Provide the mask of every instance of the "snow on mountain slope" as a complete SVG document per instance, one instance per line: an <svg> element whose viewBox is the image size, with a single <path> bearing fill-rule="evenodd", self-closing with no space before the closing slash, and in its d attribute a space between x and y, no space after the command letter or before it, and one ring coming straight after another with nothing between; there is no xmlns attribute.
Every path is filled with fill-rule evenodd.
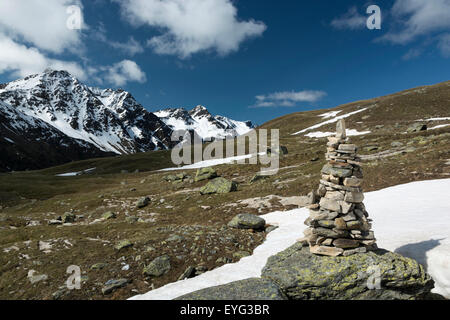
<svg viewBox="0 0 450 320"><path fill-rule="evenodd" d="M6 102L18 111L28 116L40 119L55 128L72 138L83 140L94 145L102 150L121 154L160 149L170 148L167 138L170 134L171 130L155 116L146 110L127 92L120 90L102 90L90 88L80 82L65 71L59 71L47 70L46 72L8 83L0 91L0 101Z"/></svg>
<svg viewBox="0 0 450 320"><path fill-rule="evenodd" d="M178 142L171 140L173 130L186 129L191 133L195 132L203 139L219 139L238 136L251 130L254 126L249 122L241 122L219 116L213 117L206 108L199 106L188 112L183 109L170 109L159 111L156 115L146 110L130 93L120 89L103 89L88 87L80 82L66 71L57 71L49 69L43 73L33 75L5 84L0 84L0 114L4 130L16 127L15 135L22 135L22 141L48 143L48 148L67 154L74 154L74 158L62 158L60 163L85 158L82 151L87 149L87 155L103 156L107 153L126 154L173 148ZM10 140L0 139L0 145L6 145L12 149ZM0 169L12 168L11 163L6 163ZM28 165L14 166L13 171L23 167L28 169ZM43 168L35 162L31 168ZM26 159L31 160L32 156L28 151ZM57 141L65 141L56 147ZM6 137L14 142L14 137ZM62 151L62 147L70 148Z"/></svg>
<svg viewBox="0 0 450 320"><path fill-rule="evenodd" d="M93 145L84 141L72 138L40 119L30 116L19 111L15 108L5 103L0 101L0 135L3 139L0 140L0 171L36 169L73 160L81 160L90 157L98 157L107 155Z"/></svg>
<svg viewBox="0 0 450 320"><path fill-rule="evenodd" d="M199 106L189 111L182 108L161 110L154 113L174 131L180 130L195 131L203 140L218 139L222 139L239 136L247 133L254 128L253 124L250 122L243 122L237 121L221 116L212 116L204 106Z"/></svg>

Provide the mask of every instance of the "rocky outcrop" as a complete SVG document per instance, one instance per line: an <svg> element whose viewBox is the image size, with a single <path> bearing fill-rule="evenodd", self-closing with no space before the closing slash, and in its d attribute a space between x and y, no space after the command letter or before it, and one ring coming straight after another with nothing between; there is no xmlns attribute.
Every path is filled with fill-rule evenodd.
<svg viewBox="0 0 450 320"><path fill-rule="evenodd" d="M174 300L249 300L253 301L262 300L287 300L287 298L275 284L271 281L258 278L252 278L234 282L220 286L212 287L197 291L180 297Z"/></svg>
<svg viewBox="0 0 450 320"><path fill-rule="evenodd" d="M179 297L177 300L278 300L286 299L293 300L406 300L443 299L438 295L430 292L435 283L419 263L412 259L404 257L399 254L380 249L365 253L337 257L319 256L311 253L308 246L299 242L284 251L270 257L262 272L262 278L253 278L235 282L220 286L208 288Z"/></svg>
<svg viewBox="0 0 450 320"><path fill-rule="evenodd" d="M262 273L262 278L270 280L278 284L280 288L291 300L303 300L308 299L321 300L380 299L386 300L397 299L422 299L428 297L435 283L419 263L412 259L381 249L362 254L357 254L345 257L325 257L312 254L307 246L298 243L293 246L269 259Z"/></svg>

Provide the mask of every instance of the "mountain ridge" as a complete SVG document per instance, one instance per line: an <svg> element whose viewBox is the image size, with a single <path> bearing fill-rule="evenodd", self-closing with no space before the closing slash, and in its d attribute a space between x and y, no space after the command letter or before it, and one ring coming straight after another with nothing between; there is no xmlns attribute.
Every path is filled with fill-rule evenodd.
<svg viewBox="0 0 450 320"><path fill-rule="evenodd" d="M162 119L142 106L131 93L121 89L102 89L85 85L66 71L59 71L48 69L44 73L31 75L5 84L0 84L0 108L2 135L5 139L0 139L0 148L9 150L8 157L2 156L0 170L6 171L15 170L38 169L70 161L96 157L109 156L113 154L131 154L141 152L170 149L177 144L171 140L172 131L180 129L181 119L176 127L172 126L171 116ZM190 123L186 123L182 127L198 134L203 139L218 139L230 137L245 133L254 127L251 123L232 120L222 116L214 117L205 108L199 106L191 110L194 118L188 113ZM33 161L33 154L25 151L27 143L36 144L37 140L45 144L51 155L48 160ZM53 158L56 151L68 156L60 158L55 162ZM20 148L18 143L12 144L20 135L22 142ZM22 130L14 129L18 121ZM49 139L47 132L51 132L54 139ZM70 148L75 150L64 150L64 145ZM211 125L212 130L204 130Z"/></svg>

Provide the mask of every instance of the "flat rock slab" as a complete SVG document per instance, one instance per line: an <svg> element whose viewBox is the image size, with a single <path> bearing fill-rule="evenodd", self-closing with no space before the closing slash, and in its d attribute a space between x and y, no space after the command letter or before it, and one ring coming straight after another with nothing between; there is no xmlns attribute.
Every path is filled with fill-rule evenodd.
<svg viewBox="0 0 450 320"><path fill-rule="evenodd" d="M287 300L287 298L280 290L277 285L271 281L258 278L250 278L244 280L238 281L223 285L208 288L184 295L175 299L176 300L223 300L227 301L234 300L249 300L253 301L262 300Z"/></svg>
<svg viewBox="0 0 450 320"><path fill-rule="evenodd" d="M339 300L362 299L420 299L429 297L430 291L434 286L434 282L421 265L414 260L389 251L381 250L365 253L361 253L345 257L318 256L310 253L310 248L298 243L282 252L271 257L262 272L262 278L275 282L290 299L297 300ZM377 284L371 280L380 279L381 289L369 289L368 283ZM381 276L376 278L377 273Z"/></svg>

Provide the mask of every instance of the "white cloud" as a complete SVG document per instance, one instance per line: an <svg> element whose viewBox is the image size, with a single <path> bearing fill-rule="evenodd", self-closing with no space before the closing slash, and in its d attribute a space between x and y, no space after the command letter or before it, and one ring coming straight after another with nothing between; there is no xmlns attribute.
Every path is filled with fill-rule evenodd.
<svg viewBox="0 0 450 320"><path fill-rule="evenodd" d="M363 15L359 13L356 7L351 7L347 13L340 17L333 20L332 19L331 25L336 28L339 29L350 29L352 30L365 28L366 26L367 16L363 16Z"/></svg>
<svg viewBox="0 0 450 320"><path fill-rule="evenodd" d="M41 72L47 68L50 67L54 69L63 69L68 71L76 76L81 80L86 80L86 75L82 68L76 62L65 61L54 59L49 59L36 48L30 48L24 45L18 43L0 33L0 73L11 72L14 77L24 77L28 75Z"/></svg>
<svg viewBox="0 0 450 320"><path fill-rule="evenodd" d="M226 55L239 49L240 44L248 38L262 35L266 28L264 23L252 20L240 21L237 16L237 9L230 0L122 0L114 0L121 5L123 17L136 27L145 25L157 28L162 31L162 35L154 37L148 40L148 44L157 54L165 54L176 55L182 58L187 58L196 53L204 51L214 50L220 55Z"/></svg>
<svg viewBox="0 0 450 320"><path fill-rule="evenodd" d="M441 51L442 54L446 57L450 57L450 33L448 33L443 35L442 35L439 40L438 46Z"/></svg>
<svg viewBox="0 0 450 320"><path fill-rule="evenodd" d="M255 108L260 107L291 107L295 105L300 102L315 102L326 96L326 93L323 91L303 90L305 91L291 91L277 92L266 95L259 95L255 97L257 101L255 105L251 106Z"/></svg>
<svg viewBox="0 0 450 320"><path fill-rule="evenodd" d="M132 56L133 56L139 53L143 53L144 49L141 44L132 37L125 43L121 42L113 42L115 41L108 42L109 45L114 48L122 51Z"/></svg>
<svg viewBox="0 0 450 320"><path fill-rule="evenodd" d="M450 0L396 0L391 10L391 16L395 22L393 29L379 39L381 41L387 41L396 44L406 44L415 40L420 36L429 35L438 32L446 31L450 30Z"/></svg>
<svg viewBox="0 0 450 320"><path fill-rule="evenodd" d="M117 63L110 67L104 67L100 68L105 72L105 79L110 83L116 86L124 86L127 82L132 81L142 83L146 82L147 78L146 75L136 63L136 62L129 60L124 60L118 63Z"/></svg>
<svg viewBox="0 0 450 320"><path fill-rule="evenodd" d="M72 5L77 5L81 8L81 0L0 0L0 32L6 35L16 41L24 41L40 49L49 51L55 53L61 53L65 50L78 51L81 44L80 30L72 30L67 27L67 21L70 16L66 9Z"/></svg>

